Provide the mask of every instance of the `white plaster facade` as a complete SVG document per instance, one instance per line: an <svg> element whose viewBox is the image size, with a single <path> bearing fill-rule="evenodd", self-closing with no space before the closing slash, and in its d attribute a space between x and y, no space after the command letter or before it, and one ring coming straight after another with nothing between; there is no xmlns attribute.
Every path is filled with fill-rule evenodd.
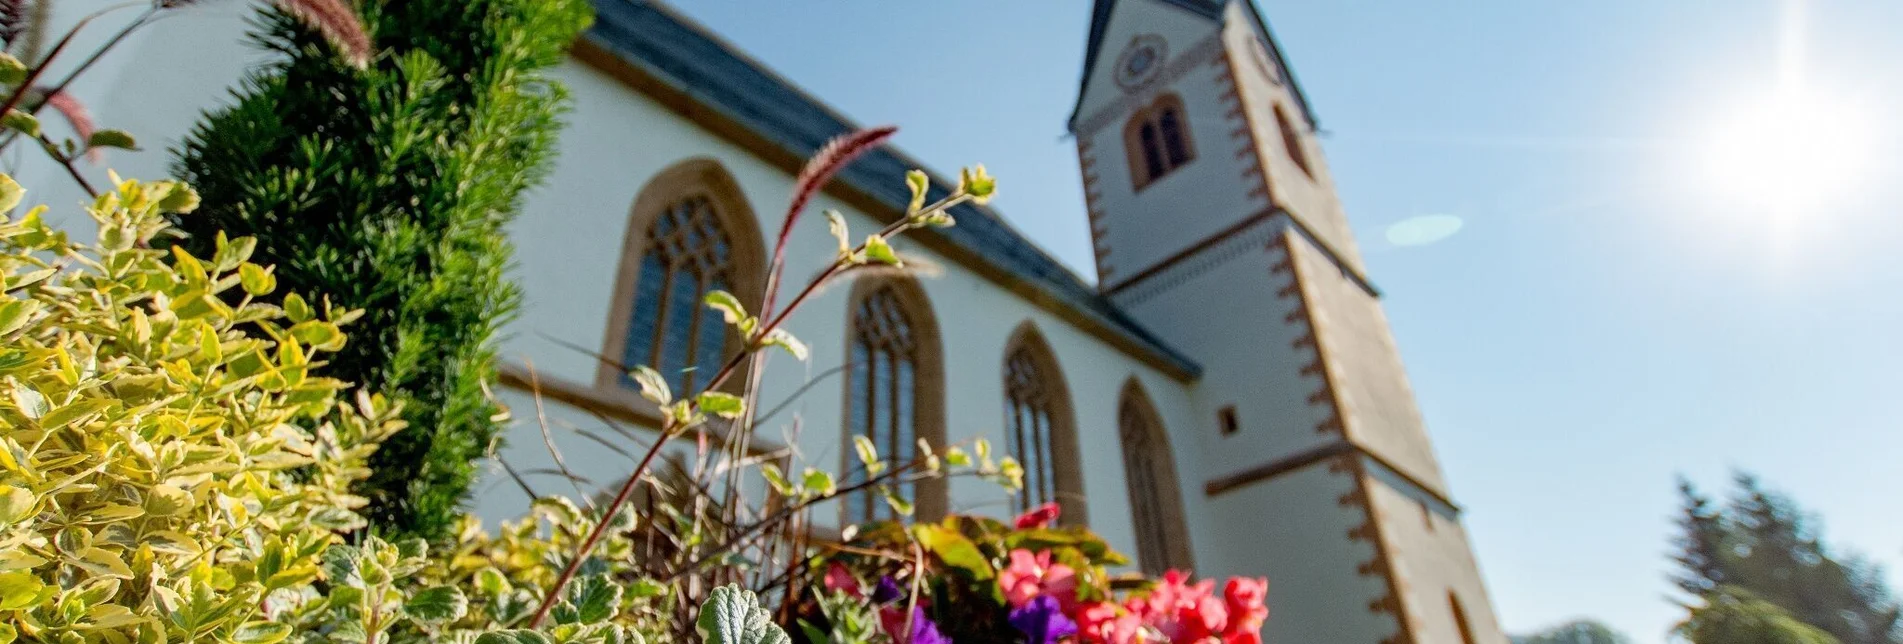
<svg viewBox="0 0 1903 644"><path fill-rule="evenodd" d="M921 282L941 331L946 439L1000 438L1004 424L1003 352L1013 333L1027 321L1049 342L1070 393L1090 525L1120 551L1137 552L1117 430L1119 393L1133 377L1149 395L1171 443L1194 558L1203 575L1265 575L1271 579L1267 641L1289 643L1499 644L1505 642L1416 409L1300 97L1248 0L1098 0L1102 51L1087 74L1075 123L1102 283L1121 309L1201 365L1201 377L1190 377L1015 288L1010 277L906 238L897 247L938 269ZM512 229L525 307L500 342L512 373L533 372L545 387L592 388L597 361L560 343L598 348L606 331L631 203L652 177L685 159L711 159L735 179L766 241L779 232L777 218L794 178L784 165L593 64L572 59L555 72L575 98L549 182L533 194ZM78 88L102 123L135 131L155 150L175 146L200 111L212 107L258 55L241 43L245 5L212 3L146 31ZM771 404L812 383L802 397L763 427L763 438L792 446L809 462L832 468L841 462L842 378L822 376L845 359L846 286L824 291L789 324L812 347L810 363L776 357L765 376L761 400ZM520 384L500 389L516 418L501 457L525 473L552 467L537 415L572 469L600 488L613 484L633 462L577 430L616 440L595 408L545 397L540 408ZM1142 190L1134 190L1121 133L1127 114L1166 92L1180 96L1197 158ZM1149 84L1126 90L1112 77L1119 52L1139 34L1167 42L1163 72ZM834 244L820 218L812 215L794 230L787 275L811 275ZM520 515L529 499L514 483L494 471L478 488L471 509L490 521ZM950 486L950 509L1004 517L1011 507L997 487L960 479ZM37 158L11 159L39 200L70 204L80 194ZM163 177L170 157L151 152L116 156L111 164L126 176ZM1308 170L1293 163L1270 115L1275 104L1299 124ZM859 232L881 226L885 218L829 193L811 207L838 209ZM1225 437L1217 431L1217 410L1234 404L1241 431ZM1449 610L1448 593L1459 596L1472 633L1463 637ZM570 492L559 476L529 476L542 492Z"/></svg>

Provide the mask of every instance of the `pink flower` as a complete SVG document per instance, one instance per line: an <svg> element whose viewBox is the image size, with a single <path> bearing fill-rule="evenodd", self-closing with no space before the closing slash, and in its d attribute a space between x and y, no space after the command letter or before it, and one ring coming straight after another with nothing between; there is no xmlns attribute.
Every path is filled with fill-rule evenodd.
<svg viewBox="0 0 1903 644"><path fill-rule="evenodd" d="M1047 551L1034 555L1026 549L1017 549L1010 552L1010 563L1000 574L1000 586L1010 607L1020 607L1041 595L1048 595L1057 600L1066 615L1073 614L1076 607L1076 595L1077 581L1073 570L1066 565L1051 563L1051 554Z"/></svg>
<svg viewBox="0 0 1903 644"><path fill-rule="evenodd" d="M1077 620L1080 626L1080 635L1083 640L1092 644L1133 644L1142 626L1142 621L1137 615L1123 610L1115 604L1108 602L1096 602L1082 607Z"/></svg>
<svg viewBox="0 0 1903 644"><path fill-rule="evenodd" d="M1155 628L1175 644L1194 642L1220 636L1228 625L1228 612L1222 600L1214 595L1214 580L1204 580L1193 585L1188 584L1188 574L1171 569L1146 597L1132 598L1126 607L1142 617L1145 623Z"/></svg>
<svg viewBox="0 0 1903 644"><path fill-rule="evenodd" d="M1270 611L1264 604L1268 581L1264 578L1231 578L1225 587L1224 593L1229 622L1223 636L1225 644L1261 644L1260 631Z"/></svg>
<svg viewBox="0 0 1903 644"><path fill-rule="evenodd" d="M823 579L823 586L831 592L844 593L855 598L861 597L861 590L859 582L845 566L838 562L831 562Z"/></svg>
<svg viewBox="0 0 1903 644"><path fill-rule="evenodd" d="M1036 529L1046 527L1057 520L1061 514L1061 508L1056 502L1044 504L1017 517L1014 523L1016 529L1021 530Z"/></svg>

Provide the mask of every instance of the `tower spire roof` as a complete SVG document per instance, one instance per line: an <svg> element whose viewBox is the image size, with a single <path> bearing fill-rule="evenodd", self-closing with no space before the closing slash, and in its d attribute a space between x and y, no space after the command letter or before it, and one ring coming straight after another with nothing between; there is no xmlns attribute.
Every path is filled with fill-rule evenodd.
<svg viewBox="0 0 1903 644"><path fill-rule="evenodd" d="M1076 104L1068 121L1068 126L1075 127L1084 95L1088 89L1090 75L1101 53L1111 17L1119 0L1095 0L1087 39L1083 69ZM1318 127L1314 113L1270 29L1267 21L1254 0L1236 0L1244 3L1268 43L1282 74L1288 81L1297 104L1311 128ZM1223 19L1223 12L1228 0L1151 0L1177 8L1221 25Z"/></svg>

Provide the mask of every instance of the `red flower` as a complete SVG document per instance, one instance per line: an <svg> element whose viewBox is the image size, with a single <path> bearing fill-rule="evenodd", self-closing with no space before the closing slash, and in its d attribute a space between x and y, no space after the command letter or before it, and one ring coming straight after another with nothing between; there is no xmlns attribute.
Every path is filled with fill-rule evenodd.
<svg viewBox="0 0 1903 644"><path fill-rule="evenodd" d="M1046 527L1057 520L1061 513L1061 508L1056 502L1044 504L1015 518L1015 528L1021 530L1035 529Z"/></svg>
<svg viewBox="0 0 1903 644"><path fill-rule="evenodd" d="M1173 570L1167 572L1146 597L1130 599L1127 607L1175 644L1200 641L1209 638L1221 636L1229 622L1228 612L1222 600L1214 595L1214 580L1204 580L1192 585L1187 583L1189 576L1181 571Z"/></svg>
<svg viewBox="0 0 1903 644"><path fill-rule="evenodd" d="M831 562L823 579L823 585L827 590L838 593L842 592L857 599L861 595L860 583L845 566L838 562Z"/></svg>
<svg viewBox="0 0 1903 644"><path fill-rule="evenodd" d="M1260 631L1270 611L1264 603L1268 581L1264 578L1231 578L1225 587L1224 596L1229 622L1223 636L1225 644L1260 644Z"/></svg>
<svg viewBox="0 0 1903 644"><path fill-rule="evenodd" d="M1133 644L1142 628L1142 620L1136 615L1122 609L1115 604L1108 602L1096 602L1082 607L1078 616L1080 636L1084 641L1093 644Z"/></svg>
<svg viewBox="0 0 1903 644"><path fill-rule="evenodd" d="M1051 564L1051 554L1047 551L1034 555L1027 549L1017 549L1010 552L1010 564L999 574L1000 586L1009 605L1014 608L1020 607L1041 595L1049 595L1057 600L1066 616L1075 612L1077 581L1074 571L1065 564Z"/></svg>

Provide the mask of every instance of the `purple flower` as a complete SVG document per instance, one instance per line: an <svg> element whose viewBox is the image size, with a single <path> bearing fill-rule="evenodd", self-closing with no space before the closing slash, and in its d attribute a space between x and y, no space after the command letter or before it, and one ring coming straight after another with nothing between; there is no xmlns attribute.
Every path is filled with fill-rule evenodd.
<svg viewBox="0 0 1903 644"><path fill-rule="evenodd" d="M928 618L922 606L915 606L912 613L910 638L902 641L902 644L953 644L951 639L941 633L935 623ZM889 635L905 630L905 621L903 610L890 608L881 612L880 617L884 628ZM901 641L895 635L893 641Z"/></svg>
<svg viewBox="0 0 1903 644"><path fill-rule="evenodd" d="M1078 634L1078 625L1074 621L1062 614L1059 603L1056 598L1046 595L1035 598L1010 612L1008 620L1011 625L1025 634L1030 644L1051 644L1063 638Z"/></svg>
<svg viewBox="0 0 1903 644"><path fill-rule="evenodd" d="M895 579L890 576L884 576L878 582L871 596L872 601L876 604L885 604L899 599L902 595L902 591Z"/></svg>

